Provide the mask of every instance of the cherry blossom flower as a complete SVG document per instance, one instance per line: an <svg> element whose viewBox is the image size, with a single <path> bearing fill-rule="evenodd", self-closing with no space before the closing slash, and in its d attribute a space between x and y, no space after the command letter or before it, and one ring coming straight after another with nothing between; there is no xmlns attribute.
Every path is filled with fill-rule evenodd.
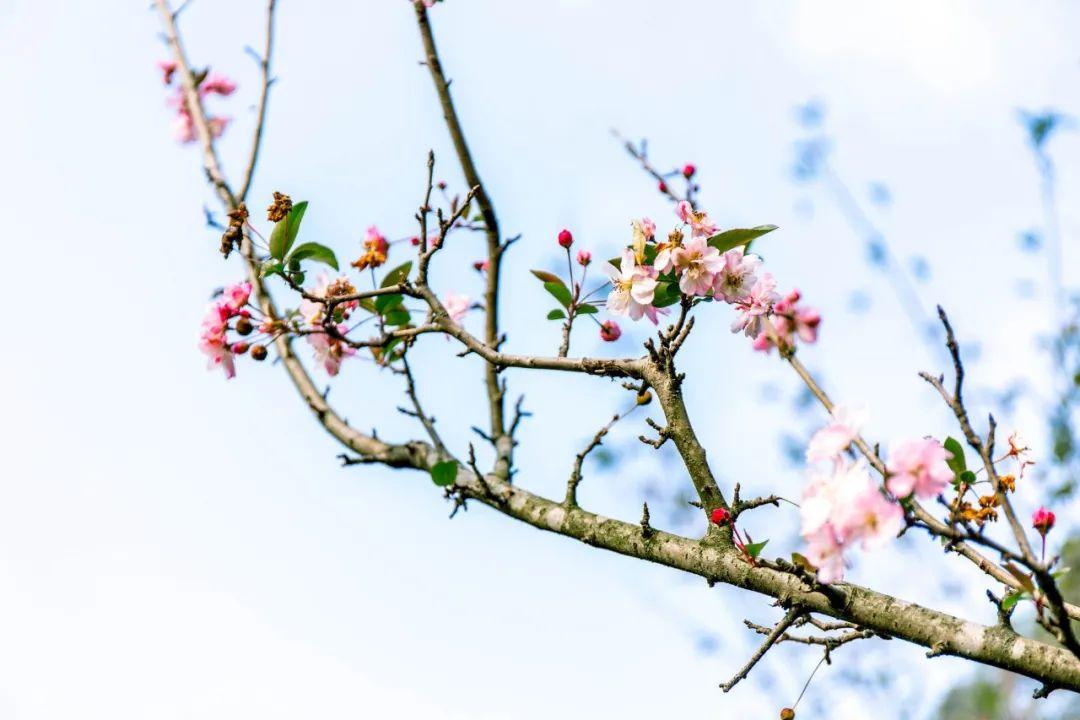
<svg viewBox="0 0 1080 720"><path fill-rule="evenodd" d="M252 284L246 280L226 287L222 293L222 300L227 308L234 313L239 313L243 307L247 305L252 291Z"/></svg>
<svg viewBox="0 0 1080 720"><path fill-rule="evenodd" d="M622 254L619 269L610 263L601 264L601 269L611 279L612 289L608 296L606 304L608 311L615 315L628 315L635 321L646 315L656 325L656 309L652 307L657 281L655 277L656 272L653 268L636 264L633 250L627 249Z"/></svg>
<svg viewBox="0 0 1080 720"><path fill-rule="evenodd" d="M470 308L471 304L468 296L451 292L446 295L443 299L443 304L451 321L460 325L465 315Z"/></svg>
<svg viewBox="0 0 1080 720"><path fill-rule="evenodd" d="M235 92L237 87L236 83L227 77L219 73L210 73L199 85L198 90L200 95L205 97L211 94L216 94L222 96L228 96Z"/></svg>
<svg viewBox="0 0 1080 720"><path fill-rule="evenodd" d="M314 351L314 356L317 361L322 364L328 375L333 376L338 375L343 359L356 355L356 349L339 339L326 332L317 332L306 336ZM347 331L347 327L343 325L337 325L337 332L343 336Z"/></svg>
<svg viewBox="0 0 1080 720"><path fill-rule="evenodd" d="M581 249L577 252L576 259L577 263L582 266L587 267L591 263L591 259L592 255L588 250Z"/></svg>
<svg viewBox="0 0 1080 720"><path fill-rule="evenodd" d="M208 358L208 368L222 367L227 379L235 377L235 369L232 352L226 337L229 318L234 314L224 302L218 301L210 306L201 324L198 347Z"/></svg>
<svg viewBox="0 0 1080 720"><path fill-rule="evenodd" d="M723 265L717 272L713 289L714 297L729 303L736 303L746 298L757 279L756 272L761 263L760 257L754 254L745 254L744 247L740 246L723 253Z"/></svg>
<svg viewBox="0 0 1080 720"><path fill-rule="evenodd" d="M190 114L185 110L181 110L174 118L171 127L171 131L174 138L181 143L190 143L195 141L196 137L193 120Z"/></svg>
<svg viewBox="0 0 1080 720"><path fill-rule="evenodd" d="M716 275L724 266L724 262L718 250L708 245L704 237L694 236L672 253L672 264L680 274L679 286L683 293L690 295L706 295L712 288Z"/></svg>
<svg viewBox="0 0 1080 720"><path fill-rule="evenodd" d="M836 405L832 410L830 423L816 432L809 442L806 453L807 462L814 463L826 460L839 460L842 454L859 433L868 420L868 411L863 407L855 407L844 405Z"/></svg>
<svg viewBox="0 0 1080 720"><path fill-rule="evenodd" d="M608 342L613 342L619 339L622 333L621 329L617 323L612 320L607 320L600 324L600 336L603 341Z"/></svg>
<svg viewBox="0 0 1080 720"><path fill-rule="evenodd" d="M955 475L946 462L953 455L932 437L900 442L892 448L889 456L888 471L889 475L886 480L886 487L896 498L902 498L914 493L917 498L931 498L939 496Z"/></svg>
<svg viewBox="0 0 1080 720"><path fill-rule="evenodd" d="M1008 457L1015 457L1019 465L1019 475L1022 478L1027 467L1036 463L1031 459L1030 448L1026 440L1018 431L1014 431L1008 438L1009 450Z"/></svg>
<svg viewBox="0 0 1080 720"><path fill-rule="evenodd" d="M817 579L821 582L827 584L843 581L845 567L844 546L840 543L832 526L827 523L803 538L807 541L806 556L810 563L817 567Z"/></svg>
<svg viewBox="0 0 1080 720"><path fill-rule="evenodd" d="M736 303L736 319L732 322L731 330L735 333L742 332L748 337L757 338L763 328L765 320L780 296L775 292L776 282L771 273L765 272L755 283L746 297Z"/></svg>
<svg viewBox="0 0 1080 720"><path fill-rule="evenodd" d="M707 213L700 211L695 211L688 201L684 200L678 203L676 207L676 214L682 221L689 224L692 229L692 235L695 237L708 237L717 233L719 227L711 222L708 217Z"/></svg>

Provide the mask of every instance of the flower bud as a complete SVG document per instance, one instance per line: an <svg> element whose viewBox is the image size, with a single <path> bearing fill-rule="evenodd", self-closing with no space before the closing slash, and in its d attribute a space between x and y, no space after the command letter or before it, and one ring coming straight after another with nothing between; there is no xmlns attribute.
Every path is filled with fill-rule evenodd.
<svg viewBox="0 0 1080 720"><path fill-rule="evenodd" d="M658 184L658 188L659 192L666 194L668 192L668 188L665 181L661 180Z"/></svg>
<svg viewBox="0 0 1080 720"><path fill-rule="evenodd" d="M711 522L717 525L724 525L730 520L731 514L729 510L723 507L718 507L711 511L710 516Z"/></svg>
<svg viewBox="0 0 1080 720"><path fill-rule="evenodd" d="M418 236L414 236L410 238L410 242L412 246L419 246L420 244L420 239Z"/></svg>
<svg viewBox="0 0 1080 720"><path fill-rule="evenodd" d="M253 359L260 362L266 359L268 352L265 345L256 345L251 348L250 352Z"/></svg>
<svg viewBox="0 0 1080 720"><path fill-rule="evenodd" d="M591 263L591 253L588 251L583 249L578 251L576 258L579 265L586 267Z"/></svg>
<svg viewBox="0 0 1080 720"><path fill-rule="evenodd" d="M1055 514L1044 507L1040 507L1033 515L1032 520L1032 526L1044 537L1054 527L1056 520Z"/></svg>
<svg viewBox="0 0 1080 720"><path fill-rule="evenodd" d="M607 320L602 323L600 327L600 336L603 341L608 342L613 342L619 339L621 335L621 329L617 323L611 320Z"/></svg>
<svg viewBox="0 0 1080 720"><path fill-rule="evenodd" d="M439 190L445 190L447 187L447 182L441 180L437 182L437 186Z"/></svg>
<svg viewBox="0 0 1080 720"><path fill-rule="evenodd" d="M239 341L241 342L234 343L231 348L231 353L238 355L243 355L248 351L249 347L248 343L243 341Z"/></svg>
<svg viewBox="0 0 1080 720"><path fill-rule="evenodd" d="M565 228L558 233L558 244L564 248L569 249L573 242L573 237L570 231Z"/></svg>
<svg viewBox="0 0 1080 720"><path fill-rule="evenodd" d="M473 263L473 267L476 271L481 273L486 272L489 266L489 260L484 260L482 261L476 261Z"/></svg>
<svg viewBox="0 0 1080 720"><path fill-rule="evenodd" d="M245 317L240 317L236 322L235 329L238 334L242 336L248 336L254 329L251 321Z"/></svg>
<svg viewBox="0 0 1080 720"><path fill-rule="evenodd" d="M780 716L780 720L795 720L795 711L790 708L785 708L781 710Z"/></svg>
<svg viewBox="0 0 1080 720"><path fill-rule="evenodd" d="M641 405L648 405L652 400L652 393L646 390L636 396L636 404L640 406Z"/></svg>
<svg viewBox="0 0 1080 720"><path fill-rule="evenodd" d="M696 170L695 165L688 163L682 169L682 174L685 178L689 180L695 174Z"/></svg>

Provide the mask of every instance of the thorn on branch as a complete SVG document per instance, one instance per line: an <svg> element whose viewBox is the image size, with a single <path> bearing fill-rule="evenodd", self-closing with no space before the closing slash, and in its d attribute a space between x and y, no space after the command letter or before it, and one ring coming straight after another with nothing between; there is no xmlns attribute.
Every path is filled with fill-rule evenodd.
<svg viewBox="0 0 1080 720"><path fill-rule="evenodd" d="M654 530L650 524L650 514L647 502L644 502L642 516L640 523L642 530L642 537L648 539L654 535Z"/></svg>

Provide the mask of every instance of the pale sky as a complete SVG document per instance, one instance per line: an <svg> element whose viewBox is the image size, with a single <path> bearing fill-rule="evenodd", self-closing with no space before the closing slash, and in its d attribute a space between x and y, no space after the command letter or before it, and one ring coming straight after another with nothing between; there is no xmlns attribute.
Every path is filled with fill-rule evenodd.
<svg viewBox="0 0 1080 720"><path fill-rule="evenodd" d="M165 53L146 2L5 2L0 5L0 136L5 137L0 205L14 257L0 290L13 319L1 365L0 464L0 716L20 720L183 718L405 718L770 717L795 697L818 657L797 646L771 652L753 681L724 696L716 687L740 667L755 643L740 621L776 619L766 601L541 533L478 507L448 522L448 507L426 477L374 468L339 469L334 442L319 430L278 367L241 362L235 381L207 372L194 340L211 289L237 278L240 265L221 262L199 208L212 202L194 148L175 145L155 64ZM1040 223L1037 177L1015 113L1050 106L1078 116L1077 8L1069 3L791 1L775 3L446 0L431 14L473 150L508 234L524 233L508 259L504 315L514 350L551 353L559 340L542 290L526 270L555 265L554 235L564 226L600 258L626 243L629 219L647 214L670 225L670 209L607 133L647 136L657 165L698 164L705 206L723 225L780 225L759 248L783 287L798 286L825 317L820 342L804 354L837 399L869 405L876 439L955 432L916 371L942 369L914 336L864 250L821 189L791 180L796 106L815 98L825 103L835 166L862 199L869 181L885 181L894 201L874 217L900 257L928 256L935 272L920 297L949 308L962 338L982 347L973 371L985 388L1042 372L1031 331L1049 326L1045 293L1018 300L1014 282L1046 277L1042 257L1017 252L1016 234ZM277 72L264 158L252 205L279 189L311 202L304 231L349 257L373 222L393 237L412 234L428 147L439 157L437 175L460 187L407 0L281 2ZM737 480L750 492L798 494L804 476L779 456L780 434L804 435L821 414L793 420L788 402L767 401L766 385L790 398L797 388L789 371L728 332L724 308L707 308L686 352L687 400L725 491ZM528 397L518 482L544 495L560 496L574 455L628 397L606 381L511 372L511 392ZM845 671L889 672L903 717L923 718L942 690L974 669L895 642L841 650L809 691L798 717L863 718L877 695L846 690ZM239 92L215 107L236 118L221 147L233 178L246 155L257 76L242 46L261 43L262 1L194 0L181 22L192 60L238 78ZM992 620L980 577L913 536L873 556L857 556L849 579L986 622ZM463 452L473 424L484 424L479 366L435 338L422 346L420 385L452 448ZM420 435L420 429L392 409L404 399L396 380L358 362L344 370L331 395L353 423L394 439ZM639 452L615 475L587 469L582 504L606 514L635 519L656 464ZM1076 237L1077 136L1052 140L1060 175L1067 276L1076 283ZM466 238L443 254L438 286L477 295L481 239ZM763 510L746 522L779 555L798 549L796 512ZM634 354L647 329L638 327L613 348L583 332L575 352ZM1043 442L1041 425L1023 412L999 420ZM640 417L612 433L617 448L644 430ZM852 290L873 298L868 313L849 311ZM715 653L697 647L702 634L716 639Z"/></svg>

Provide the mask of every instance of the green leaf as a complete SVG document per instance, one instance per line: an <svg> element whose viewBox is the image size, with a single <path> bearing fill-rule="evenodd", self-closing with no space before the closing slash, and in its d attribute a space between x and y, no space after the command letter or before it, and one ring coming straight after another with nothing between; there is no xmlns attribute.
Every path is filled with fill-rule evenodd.
<svg viewBox="0 0 1080 720"><path fill-rule="evenodd" d="M963 447L959 441L952 437L947 437L943 444L944 448L951 453L952 457L946 461L948 465L953 472L958 475L967 469L966 460Z"/></svg>
<svg viewBox="0 0 1080 720"><path fill-rule="evenodd" d="M284 277L284 265L280 262L269 262L264 263L261 269L261 275L265 278L276 274Z"/></svg>
<svg viewBox="0 0 1080 720"><path fill-rule="evenodd" d="M572 301L572 296L568 288L561 281L555 282L544 282L544 288L553 296L565 307L569 307Z"/></svg>
<svg viewBox="0 0 1080 720"><path fill-rule="evenodd" d="M455 480L458 466L456 461L450 460L437 463L431 467L430 473L434 484L440 487L445 487L451 485Z"/></svg>
<svg viewBox="0 0 1080 720"><path fill-rule="evenodd" d="M1018 601L1022 599L1025 593L1021 591L1015 591L1008 594L1002 599L1001 606L1003 610L1007 611L1016 605Z"/></svg>
<svg viewBox="0 0 1080 720"><path fill-rule="evenodd" d="M653 306L659 308L670 306L678 302L681 296L681 291L676 283L659 283L654 294Z"/></svg>
<svg viewBox="0 0 1080 720"><path fill-rule="evenodd" d="M557 320L566 318L565 312L561 309L554 309L549 312L546 316L548 320Z"/></svg>
<svg viewBox="0 0 1080 720"><path fill-rule="evenodd" d="M707 244L723 252L739 246L747 245L755 239L777 229L776 225L764 225L745 229L731 229L709 237Z"/></svg>
<svg viewBox="0 0 1080 720"><path fill-rule="evenodd" d="M749 543L744 546L746 553L752 558L757 558L765 547L769 541L765 540L757 543Z"/></svg>
<svg viewBox="0 0 1080 720"><path fill-rule="evenodd" d="M293 245L299 232L300 226L308 204L306 200L295 204L286 217L276 224L271 234L269 245L271 256L280 260L284 259Z"/></svg>
<svg viewBox="0 0 1080 720"><path fill-rule="evenodd" d="M531 270L530 272L536 277L545 283L551 282L555 283L564 284L562 279L551 273L540 270Z"/></svg>
<svg viewBox="0 0 1080 720"><path fill-rule="evenodd" d="M381 287L389 287L403 282L407 277L412 267L412 261L408 261L388 272L381 283Z"/></svg>
<svg viewBox="0 0 1080 720"><path fill-rule="evenodd" d="M403 302L403 296L400 294L392 294L388 295L381 295L376 297L373 307L374 311L378 314L383 314L388 311L393 309Z"/></svg>
<svg viewBox="0 0 1080 720"><path fill-rule="evenodd" d="M383 317L383 321L386 325L399 326L408 324L411 320L411 316L409 312L401 307L387 312Z"/></svg>
<svg viewBox="0 0 1080 720"><path fill-rule="evenodd" d="M576 310L576 314L581 315L595 314L599 312L598 308L596 306L586 303L582 303L577 306Z"/></svg>
<svg viewBox="0 0 1080 720"><path fill-rule="evenodd" d="M318 243L313 242L309 242L300 245L295 248L289 256L289 261L311 260L323 263L337 270L339 269L338 262L334 253L331 249Z"/></svg>
<svg viewBox="0 0 1080 720"><path fill-rule="evenodd" d="M960 483L962 483L970 486L975 484L977 478L974 472L970 470L964 470L957 476Z"/></svg>

